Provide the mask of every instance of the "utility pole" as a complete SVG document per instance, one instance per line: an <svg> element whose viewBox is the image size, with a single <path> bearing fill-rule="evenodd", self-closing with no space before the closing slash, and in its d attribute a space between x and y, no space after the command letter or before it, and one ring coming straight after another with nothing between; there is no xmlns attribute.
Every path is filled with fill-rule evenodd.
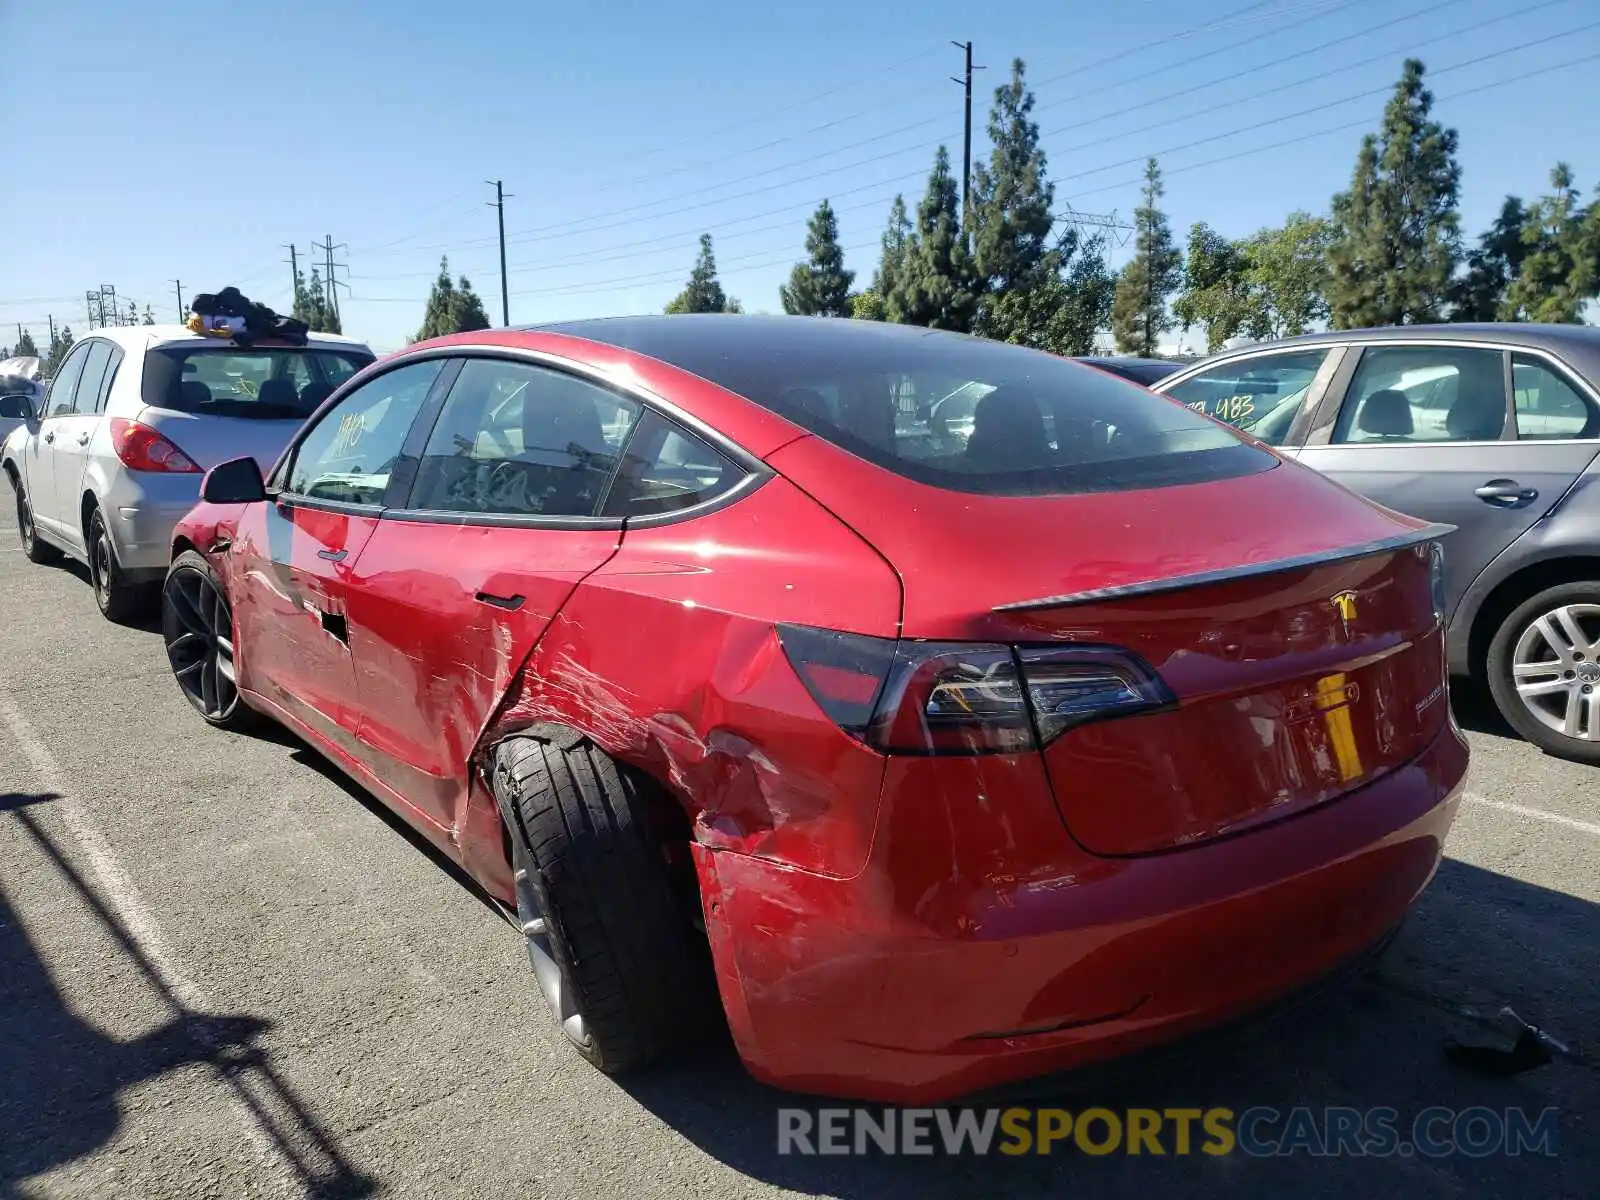
<svg viewBox="0 0 1600 1200"><path fill-rule="evenodd" d="M329 233L323 243L312 242L312 249L323 253L323 268L326 279L326 300L330 314L342 329L342 319L339 312L337 293L338 283L335 272L337 268L345 266L335 262L334 255L336 250L349 249L346 244L334 244Z"/></svg>
<svg viewBox="0 0 1600 1200"><path fill-rule="evenodd" d="M503 180L485 181L496 188L496 200L490 204L497 209L499 240L500 268L500 279L502 287L502 324L509 327L509 300L506 259L506 247L504 221L504 200L515 196L509 196L503 192Z"/></svg>
<svg viewBox="0 0 1600 1200"><path fill-rule="evenodd" d="M121 321L121 316L116 296L115 285L103 284L100 290L100 305L101 323L106 326L119 325Z"/></svg>
<svg viewBox="0 0 1600 1200"><path fill-rule="evenodd" d="M95 328L101 323L96 320L96 308L99 302L99 292L90 290L85 293L86 304L87 324L89 328Z"/></svg>
<svg viewBox="0 0 1600 1200"><path fill-rule="evenodd" d="M173 280L176 292L178 319L180 324L186 320L184 310L182 285L180 279Z"/></svg>
<svg viewBox="0 0 1600 1200"><path fill-rule="evenodd" d="M291 266L292 274L291 307L298 303L300 292L300 273L298 267L297 247L293 244L285 244L285 248L289 251L290 257L287 261Z"/></svg>
<svg viewBox="0 0 1600 1200"><path fill-rule="evenodd" d="M952 41L952 45L965 52L965 69L964 78L951 77L952 81L964 87L964 128L962 194L962 221L964 227L970 228L971 218L970 205L972 125L972 71L985 69L973 64L973 43Z"/></svg>
<svg viewBox="0 0 1600 1200"><path fill-rule="evenodd" d="M49 314L47 318L49 324L51 344L54 345L57 337L57 330L53 318L53 314Z"/></svg>

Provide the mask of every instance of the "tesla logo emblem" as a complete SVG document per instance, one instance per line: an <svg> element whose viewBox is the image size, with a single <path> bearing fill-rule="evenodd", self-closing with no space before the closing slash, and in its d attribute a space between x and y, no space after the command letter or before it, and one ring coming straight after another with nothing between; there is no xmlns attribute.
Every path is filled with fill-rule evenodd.
<svg viewBox="0 0 1600 1200"><path fill-rule="evenodd" d="M1357 594L1352 591L1345 591L1330 597L1330 602L1338 615L1344 634L1348 637L1350 630L1350 623L1357 615Z"/></svg>

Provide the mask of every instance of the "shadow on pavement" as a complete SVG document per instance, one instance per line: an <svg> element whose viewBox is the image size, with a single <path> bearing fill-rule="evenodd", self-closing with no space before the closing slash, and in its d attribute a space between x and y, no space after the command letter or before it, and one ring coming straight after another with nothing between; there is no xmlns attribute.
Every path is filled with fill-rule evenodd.
<svg viewBox="0 0 1600 1200"><path fill-rule="evenodd" d="M1486 684L1478 680L1453 677L1450 682L1451 705L1459 726L1470 731L1510 739L1519 739L1518 735L1499 713Z"/></svg>
<svg viewBox="0 0 1600 1200"><path fill-rule="evenodd" d="M348 1165L333 1141L277 1074L269 1056L255 1044L272 1022L252 1015L221 1015L195 1011L178 998L119 919L73 867L32 809L59 798L56 794L6 794L0 797L0 814L18 822L169 1009L171 1015L159 1028L128 1042L109 1038L81 1020L67 1005L0 887L0 1156L0 1196L14 1196L22 1179L64 1166L107 1145L120 1127L122 1089L192 1064L207 1064L297 1176L298 1194L321 1198L361 1197L372 1194L375 1185Z"/></svg>
<svg viewBox="0 0 1600 1200"><path fill-rule="evenodd" d="M844 1103L787 1095L749 1079L729 1045L619 1083L636 1101L714 1158L764 1182L810 1194L865 1199L1087 1194L1114 1196L1294 1196L1600 1195L1600 1135L1584 1115L1600 1111L1600 1077L1591 1046L1574 1044L1600 1031L1600 995L1593 986L1593 966L1600 948L1600 913L1587 902L1448 859L1409 923L1378 968L1267 1019L1098 1070L1041 1080L998 1104L1031 1103L1081 1111L1086 1108L1277 1108L1394 1107L1401 1131L1430 1106L1524 1109L1534 1120L1550 1106L1561 1110L1556 1156L1346 1157L1335 1162L1303 1153L1282 1157L1174 1155L1134 1157L1119 1153L1093 1158L1066 1144L1044 1156L812 1157L777 1154L778 1108L838 1108ZM1510 1033L1491 1019L1503 1004L1569 1042L1576 1056L1507 1080L1464 1074L1444 1063L1444 1038L1510 1045Z"/></svg>

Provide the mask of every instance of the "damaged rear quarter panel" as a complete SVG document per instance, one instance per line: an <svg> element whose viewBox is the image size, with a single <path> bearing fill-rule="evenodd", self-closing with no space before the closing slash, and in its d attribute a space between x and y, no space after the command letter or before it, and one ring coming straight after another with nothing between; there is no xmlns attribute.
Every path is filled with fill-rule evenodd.
<svg viewBox="0 0 1600 1200"><path fill-rule="evenodd" d="M840 730L818 707L786 659L773 627L788 622L887 637L896 634L901 599L898 579L886 562L851 531L784 479L776 477L735 505L690 521L628 531L617 554L579 586L549 627L482 742L484 748L534 722L557 722L580 729L612 755L654 776L682 803L702 846L765 857L817 872L846 877L862 869L870 847L885 760Z"/></svg>

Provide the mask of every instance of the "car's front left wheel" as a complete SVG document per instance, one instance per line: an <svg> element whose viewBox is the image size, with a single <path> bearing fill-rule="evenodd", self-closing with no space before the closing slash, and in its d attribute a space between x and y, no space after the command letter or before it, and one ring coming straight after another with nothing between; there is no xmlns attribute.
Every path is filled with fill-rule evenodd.
<svg viewBox="0 0 1600 1200"><path fill-rule="evenodd" d="M255 716L240 700L234 666L234 633L230 607L222 584L207 560L196 551L185 551L172 560L162 591L162 633L172 671L183 694L208 723L221 728L238 729L247 725Z"/></svg>
<svg viewBox="0 0 1600 1200"><path fill-rule="evenodd" d="M22 549L28 560L37 564L49 564L60 560L61 554L56 548L43 540L38 536L30 503L26 492L19 480L13 478L12 483L15 493L16 517Z"/></svg>
<svg viewBox="0 0 1600 1200"><path fill-rule="evenodd" d="M1518 606L1503 622L1490 644L1486 662L1490 688L1500 713L1517 732L1552 755L1600 765L1600 581L1576 581L1547 588Z"/></svg>

